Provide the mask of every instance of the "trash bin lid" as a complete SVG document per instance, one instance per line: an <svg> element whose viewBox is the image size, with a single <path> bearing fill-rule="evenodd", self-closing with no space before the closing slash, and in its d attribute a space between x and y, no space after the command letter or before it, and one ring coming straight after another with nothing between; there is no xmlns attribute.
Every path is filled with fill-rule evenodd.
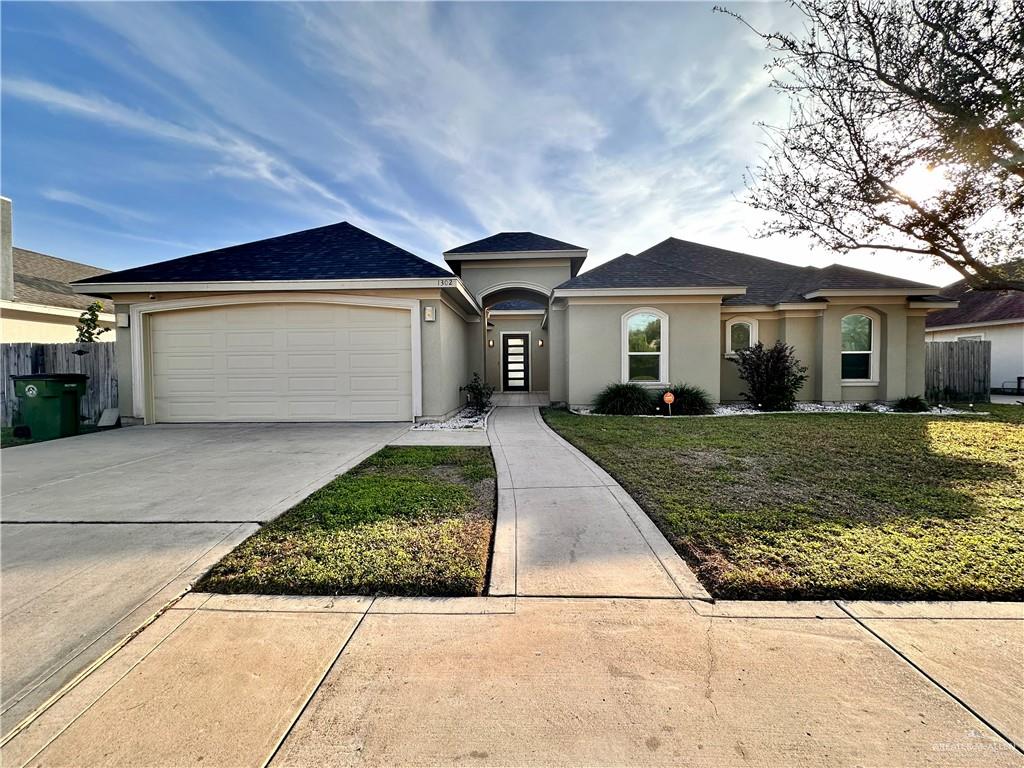
<svg viewBox="0 0 1024 768"><path fill-rule="evenodd" d="M89 378L87 374L69 373L60 373L48 374L45 373L41 374L33 374L11 375L11 379L15 381L42 380L48 380L72 383L84 382Z"/></svg>

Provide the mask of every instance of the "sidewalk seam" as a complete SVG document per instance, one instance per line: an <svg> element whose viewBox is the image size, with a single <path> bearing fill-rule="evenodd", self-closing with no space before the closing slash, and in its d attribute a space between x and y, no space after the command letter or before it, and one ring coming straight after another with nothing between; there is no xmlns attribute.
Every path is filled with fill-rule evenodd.
<svg viewBox="0 0 1024 768"><path fill-rule="evenodd" d="M266 760L260 765L265 768L271 764L318 692L327 678L338 662L349 644L358 631L376 601L376 596L370 602L330 663L304 702L295 715Z"/></svg>
<svg viewBox="0 0 1024 768"><path fill-rule="evenodd" d="M977 719L1019 753L1024 755L1024 748L986 718L959 696L932 676L884 637L866 624L860 618L850 611L837 600L833 601L837 608L848 616L864 630L883 644L892 652Z"/></svg>

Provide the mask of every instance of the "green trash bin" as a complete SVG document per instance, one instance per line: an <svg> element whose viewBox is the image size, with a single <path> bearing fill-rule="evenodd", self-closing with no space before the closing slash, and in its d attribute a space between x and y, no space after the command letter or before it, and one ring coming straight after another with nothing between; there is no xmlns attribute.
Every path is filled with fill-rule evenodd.
<svg viewBox="0 0 1024 768"><path fill-rule="evenodd" d="M75 435L79 434L80 418L80 399L85 393L88 376L81 374L33 374L12 376L15 388L15 394L19 399L19 424L27 426L33 439L44 440Z"/></svg>

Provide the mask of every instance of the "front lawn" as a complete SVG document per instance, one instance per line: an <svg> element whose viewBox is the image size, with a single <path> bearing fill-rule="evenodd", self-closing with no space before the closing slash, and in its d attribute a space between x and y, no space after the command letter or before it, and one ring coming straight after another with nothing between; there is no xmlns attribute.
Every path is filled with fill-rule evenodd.
<svg viewBox="0 0 1024 768"><path fill-rule="evenodd" d="M339 594L376 594L453 596L482 594L486 584L495 510L495 470L488 447L422 447L387 447L331 482L265 526L225 557L196 586L197 591L238 593L334 595Z"/></svg>
<svg viewBox="0 0 1024 768"><path fill-rule="evenodd" d="M714 596L739 598L1023 599L1024 591L1024 407L983 405L992 417L949 417L865 414L808 414L666 419L580 416L548 408L543 414L550 426L608 470L649 514Z"/></svg>

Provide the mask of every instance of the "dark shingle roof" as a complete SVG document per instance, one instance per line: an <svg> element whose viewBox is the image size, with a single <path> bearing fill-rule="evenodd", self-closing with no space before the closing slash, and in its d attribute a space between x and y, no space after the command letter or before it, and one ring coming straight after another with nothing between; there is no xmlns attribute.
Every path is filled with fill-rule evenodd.
<svg viewBox="0 0 1024 768"><path fill-rule="evenodd" d="M581 247L531 232L502 232L479 240L450 249L444 254L516 252L541 251L562 251L571 250L580 251L585 249Z"/></svg>
<svg viewBox="0 0 1024 768"><path fill-rule="evenodd" d="M926 316L926 327L930 327L1013 320L1024 320L1024 292L1016 291L977 291L970 289L965 279L946 286L941 293L944 298L957 300L961 303L958 308L935 311Z"/></svg>
<svg viewBox="0 0 1024 768"><path fill-rule="evenodd" d="M489 308L492 310L503 311L542 310L546 309L546 305L539 302L523 299L515 299L513 300L508 300L496 303Z"/></svg>
<svg viewBox="0 0 1024 768"><path fill-rule="evenodd" d="M449 272L403 249L346 222L331 225L191 255L80 281L84 283L107 282L164 282L278 280L324 280L447 277Z"/></svg>
<svg viewBox="0 0 1024 768"><path fill-rule="evenodd" d="M930 292L934 287L906 280L838 265L823 268L803 267L674 238L669 238L633 257L621 257L582 274L558 287L571 288L746 286L746 294L727 297L722 303L729 305L775 304L780 302L805 301L804 294L823 289L867 289L896 288Z"/></svg>
<svg viewBox="0 0 1024 768"><path fill-rule="evenodd" d="M558 289L604 288L639 288L702 287L735 286L740 285L729 280L646 258L641 254L636 256L624 255L602 264L559 285Z"/></svg>
<svg viewBox="0 0 1024 768"><path fill-rule="evenodd" d="M20 248L14 246L12 250L14 281L14 301L18 302L84 310L95 298L74 293L70 285L74 281L106 274L107 270Z"/></svg>

